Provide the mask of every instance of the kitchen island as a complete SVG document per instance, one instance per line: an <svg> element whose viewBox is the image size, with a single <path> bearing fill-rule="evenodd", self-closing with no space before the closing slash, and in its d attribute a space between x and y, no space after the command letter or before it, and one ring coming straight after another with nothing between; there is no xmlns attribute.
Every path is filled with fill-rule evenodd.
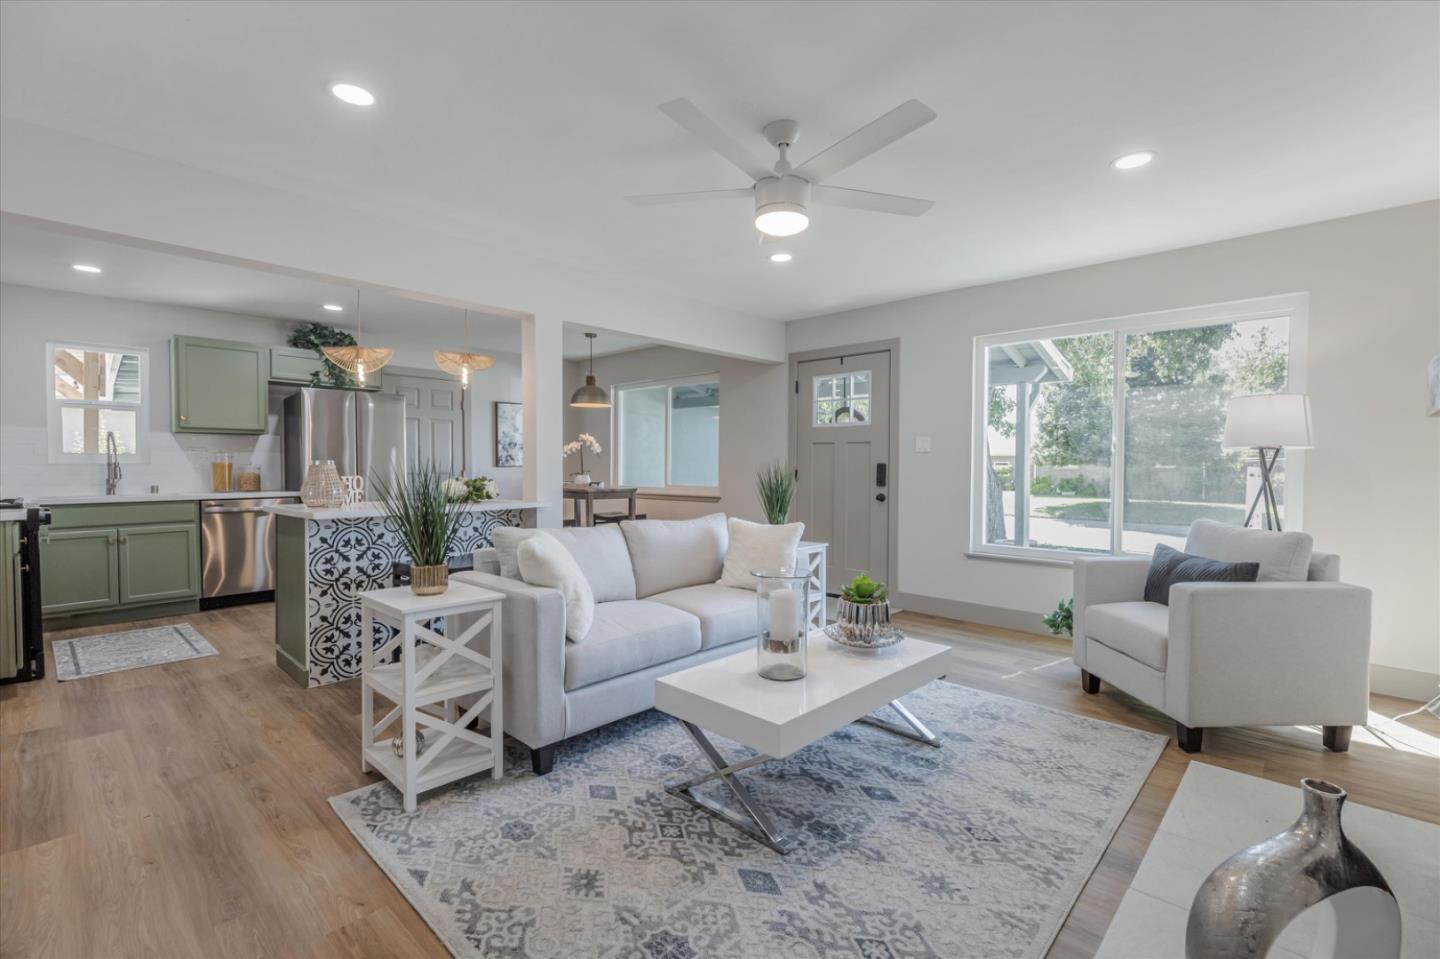
<svg viewBox="0 0 1440 959"><path fill-rule="evenodd" d="M300 505L274 505L266 508L277 517L275 584L276 664L301 685L318 686L359 677L361 660L361 633L360 592L392 586L393 564L410 560L379 503L366 503L334 509L313 509ZM468 556L473 550L491 545L490 532L498 526L530 526L540 502L499 499L467 505L452 556ZM371 641L378 645L385 637L378 631Z"/></svg>

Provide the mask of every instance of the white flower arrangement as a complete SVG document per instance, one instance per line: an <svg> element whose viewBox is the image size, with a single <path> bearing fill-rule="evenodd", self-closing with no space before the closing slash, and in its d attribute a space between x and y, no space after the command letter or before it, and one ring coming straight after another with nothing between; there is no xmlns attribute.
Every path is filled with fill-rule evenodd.
<svg viewBox="0 0 1440 959"><path fill-rule="evenodd" d="M588 450L592 453L598 455L602 452L601 446L592 434L581 432L576 439L566 443L563 448L563 455L566 457L583 449Z"/></svg>
<svg viewBox="0 0 1440 959"><path fill-rule="evenodd" d="M497 480L482 476L469 479L458 477L447 479L443 485L444 493L449 500L461 502L481 502L497 498L499 493Z"/></svg>

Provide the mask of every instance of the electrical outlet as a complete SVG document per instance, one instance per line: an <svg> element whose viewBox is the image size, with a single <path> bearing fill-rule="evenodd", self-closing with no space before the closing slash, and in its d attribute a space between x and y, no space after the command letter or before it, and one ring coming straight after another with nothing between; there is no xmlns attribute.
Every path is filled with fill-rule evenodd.
<svg viewBox="0 0 1440 959"><path fill-rule="evenodd" d="M917 435L915 438L914 449L916 453L930 453L932 450L932 438L929 436L923 436Z"/></svg>

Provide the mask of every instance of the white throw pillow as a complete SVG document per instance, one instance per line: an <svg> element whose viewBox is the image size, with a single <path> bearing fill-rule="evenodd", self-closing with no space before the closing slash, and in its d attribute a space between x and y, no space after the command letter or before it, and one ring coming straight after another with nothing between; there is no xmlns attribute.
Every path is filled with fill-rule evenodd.
<svg viewBox="0 0 1440 959"><path fill-rule="evenodd" d="M542 530L534 528L508 527L495 527L490 534L499 567L499 575L506 578L517 579L521 578L518 565L517 551L521 543L528 539L541 534Z"/></svg>
<svg viewBox="0 0 1440 959"><path fill-rule="evenodd" d="M595 604L593 592L575 559L557 540L549 536L535 536L527 539L518 546L517 557L521 579L531 585L554 588L561 593L565 606L566 637L573 642L580 643L589 632L594 620Z"/></svg>
<svg viewBox="0 0 1440 959"><path fill-rule="evenodd" d="M804 530L804 523L777 525L755 523L732 517L728 519L728 543L720 581L721 585L754 590L756 586L753 570L775 570L794 567L795 552Z"/></svg>

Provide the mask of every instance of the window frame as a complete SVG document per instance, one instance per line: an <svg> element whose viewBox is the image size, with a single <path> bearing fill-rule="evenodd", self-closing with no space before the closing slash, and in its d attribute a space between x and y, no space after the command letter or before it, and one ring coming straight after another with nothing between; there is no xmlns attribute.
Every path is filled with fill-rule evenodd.
<svg viewBox="0 0 1440 959"><path fill-rule="evenodd" d="M46 394L48 463L63 465L81 465L105 463L108 458L103 451L95 453L70 453L63 450L63 410L67 408L133 410L136 416L135 452L118 454L117 460L123 463L148 463L150 459L150 432L147 418L150 406L150 358L148 348L68 340L46 342L43 371ZM137 355L139 363L140 398L138 403L100 400L74 400L57 397L55 387L55 352L60 349Z"/></svg>
<svg viewBox="0 0 1440 959"><path fill-rule="evenodd" d="M661 387L666 387L663 463L665 485L658 487L637 486L640 495L646 494L715 497L719 495L718 472L716 486L684 486L671 484L671 439L673 391L678 387L714 383L721 391L720 374L716 372L629 382L612 385L611 390L612 413L610 419L613 452L610 465L610 480L613 485L620 485L621 466L623 453L622 442L622 430L620 426L621 393L630 390ZM717 455L719 437L717 429Z"/></svg>
<svg viewBox="0 0 1440 959"><path fill-rule="evenodd" d="M1128 335L1285 317L1288 321L1287 392L1306 392L1309 293L1295 293L1008 331L973 338L971 479L969 511L969 553L978 556L1031 561L1048 565L1071 565L1074 559L1102 556L1140 556L1121 549L1124 520L1125 424L1124 380ZM986 472L985 463L988 416L988 349L1040 338L1060 338L1108 332L1114 336L1114 392L1112 396L1110 515L1111 528L1110 551L1098 552L988 543L984 542ZM1285 512L1287 529L1303 529L1305 450L1285 450Z"/></svg>

